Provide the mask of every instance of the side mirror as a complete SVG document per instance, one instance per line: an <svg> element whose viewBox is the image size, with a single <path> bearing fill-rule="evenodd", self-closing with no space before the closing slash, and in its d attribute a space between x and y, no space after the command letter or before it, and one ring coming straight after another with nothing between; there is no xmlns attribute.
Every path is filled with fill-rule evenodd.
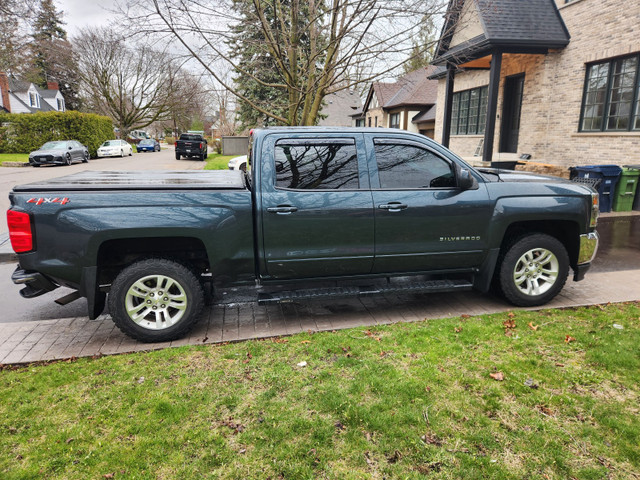
<svg viewBox="0 0 640 480"><path fill-rule="evenodd" d="M467 190L474 189L478 188L477 180L473 176L468 169L460 167L459 165L456 165L457 175L457 186L462 190Z"/></svg>

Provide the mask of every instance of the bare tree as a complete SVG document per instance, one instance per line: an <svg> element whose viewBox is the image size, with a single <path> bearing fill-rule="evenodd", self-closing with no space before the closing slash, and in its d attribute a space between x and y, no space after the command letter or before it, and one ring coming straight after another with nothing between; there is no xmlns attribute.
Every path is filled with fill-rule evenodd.
<svg viewBox="0 0 640 480"><path fill-rule="evenodd" d="M246 0L247 7L237 11L238 0L202 0L193 3L181 0L136 0L128 2L126 12L132 20L143 16L146 20L145 34L153 33L177 42L187 54L226 89L258 111L282 124L295 125L312 125L316 123L325 96L341 89L349 89L397 71L413 48L412 39L416 37L425 18L436 18L444 13L445 1L438 0ZM260 34L258 40L271 57L276 78L267 79L246 68L229 50L229 42L239 40L231 34L235 26L246 20L259 26ZM236 76L248 76L261 86L285 91L288 101L284 112L275 109L244 94L231 82L219 75L218 68L223 64L229 66Z"/></svg>
<svg viewBox="0 0 640 480"><path fill-rule="evenodd" d="M169 119L178 84L179 67L167 59L167 55L144 45L129 46L124 39L107 28L83 31L73 42L78 62L82 93L88 108L112 118L124 138L133 129L143 128L157 121Z"/></svg>

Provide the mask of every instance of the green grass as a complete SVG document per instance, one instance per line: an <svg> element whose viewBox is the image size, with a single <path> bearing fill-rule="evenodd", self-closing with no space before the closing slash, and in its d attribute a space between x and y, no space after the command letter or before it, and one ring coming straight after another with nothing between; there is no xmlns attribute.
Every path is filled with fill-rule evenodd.
<svg viewBox="0 0 640 480"><path fill-rule="evenodd" d="M301 479L462 479L617 479L638 478L640 459L640 303L596 307L446 319L212 346L199 346L7 369L0 373L0 479L51 478L72 479L105 478L149 479L164 478ZM514 320L517 328L505 329L502 322ZM502 372L504 381L492 379L490 373Z"/></svg>
<svg viewBox="0 0 640 480"><path fill-rule="evenodd" d="M29 154L0 154L0 165L1 165L5 162L22 162L24 163L28 162Z"/></svg>
<svg viewBox="0 0 640 480"><path fill-rule="evenodd" d="M207 170L227 170L229 160L238 156L239 155L231 155L213 154L209 154L204 169Z"/></svg>

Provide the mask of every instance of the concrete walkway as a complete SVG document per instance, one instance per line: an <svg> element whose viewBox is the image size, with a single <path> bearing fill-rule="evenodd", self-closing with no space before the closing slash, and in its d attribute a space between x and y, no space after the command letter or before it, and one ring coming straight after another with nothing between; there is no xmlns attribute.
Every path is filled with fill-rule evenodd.
<svg viewBox="0 0 640 480"><path fill-rule="evenodd" d="M315 332L394 323L428 320L464 315L478 315L517 310L500 299L474 292L459 292L446 294L423 294L385 295L345 299L315 300L263 307L252 302L236 304L217 305L205 309L201 320L188 337L174 342L146 344L128 338L115 327L109 316L104 315L93 321L84 317L17 323L0 324L0 364L15 364L151 350L177 346L209 344L294 334L307 331ZM577 283L569 280L562 293L544 308L559 308L640 300L640 269L588 274L585 280Z"/></svg>

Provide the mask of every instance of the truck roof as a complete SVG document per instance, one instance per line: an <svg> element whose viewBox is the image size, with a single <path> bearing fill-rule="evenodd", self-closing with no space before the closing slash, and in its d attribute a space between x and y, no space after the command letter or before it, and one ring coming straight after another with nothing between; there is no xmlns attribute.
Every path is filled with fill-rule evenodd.
<svg viewBox="0 0 640 480"><path fill-rule="evenodd" d="M238 171L216 170L210 171L91 171L80 172L70 175L14 187L14 192L65 191L97 191L120 190L228 190L245 189L245 182L243 174Z"/></svg>

